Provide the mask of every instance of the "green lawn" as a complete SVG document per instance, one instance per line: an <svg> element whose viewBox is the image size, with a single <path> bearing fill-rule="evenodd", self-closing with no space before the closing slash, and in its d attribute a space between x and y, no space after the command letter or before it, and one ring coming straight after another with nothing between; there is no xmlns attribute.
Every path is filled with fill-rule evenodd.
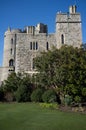
<svg viewBox="0 0 86 130"><path fill-rule="evenodd" d="M13 104L0 103L0 130L86 130L86 115L82 114L74 113L61 112L57 110L44 109L39 106L38 104L26 103L11 103Z"/></svg>

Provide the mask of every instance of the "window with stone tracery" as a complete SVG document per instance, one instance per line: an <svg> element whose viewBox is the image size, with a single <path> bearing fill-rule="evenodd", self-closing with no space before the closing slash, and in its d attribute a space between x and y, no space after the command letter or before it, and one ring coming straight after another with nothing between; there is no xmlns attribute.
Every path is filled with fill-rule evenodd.
<svg viewBox="0 0 86 130"><path fill-rule="evenodd" d="M38 42L30 42L30 50L38 50Z"/></svg>
<svg viewBox="0 0 86 130"><path fill-rule="evenodd" d="M13 44L13 37L11 40L11 44Z"/></svg>

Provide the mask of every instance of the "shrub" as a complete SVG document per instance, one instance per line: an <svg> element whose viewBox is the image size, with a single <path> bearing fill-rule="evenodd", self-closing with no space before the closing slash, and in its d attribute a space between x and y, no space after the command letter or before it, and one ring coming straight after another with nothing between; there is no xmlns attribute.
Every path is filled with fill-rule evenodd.
<svg viewBox="0 0 86 130"><path fill-rule="evenodd" d="M25 102L30 101L30 93L27 87L28 86L22 85L21 84L17 91L15 95L17 101L20 102Z"/></svg>
<svg viewBox="0 0 86 130"><path fill-rule="evenodd" d="M74 100L76 103L80 103L81 101L81 97L79 96L75 96Z"/></svg>
<svg viewBox="0 0 86 130"><path fill-rule="evenodd" d="M42 95L44 91L45 90L43 90L39 88L35 90L34 90L31 95L31 101L37 102L41 102L42 100Z"/></svg>
<svg viewBox="0 0 86 130"><path fill-rule="evenodd" d="M57 101L57 97L55 92L52 90L49 90L45 91L45 92L42 97L43 101L49 103L56 102Z"/></svg>
<svg viewBox="0 0 86 130"><path fill-rule="evenodd" d="M86 88L83 88L82 91L82 95L85 96L86 96Z"/></svg>
<svg viewBox="0 0 86 130"><path fill-rule="evenodd" d="M40 103L40 106L43 108L47 108L54 109L58 109L58 104L56 103Z"/></svg>

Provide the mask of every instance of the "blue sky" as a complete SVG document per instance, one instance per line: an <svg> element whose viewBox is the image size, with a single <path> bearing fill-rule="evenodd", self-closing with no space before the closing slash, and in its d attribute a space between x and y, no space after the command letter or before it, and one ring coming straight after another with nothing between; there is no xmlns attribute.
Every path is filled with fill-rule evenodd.
<svg viewBox="0 0 86 130"><path fill-rule="evenodd" d="M7 29L9 25L12 29L17 28L21 28L22 30L25 26L30 25L35 25L40 22L48 25L48 32L50 33L55 32L55 21L56 13L59 11L64 12L68 12L69 6L75 4L76 2L77 8L77 12L81 12L82 24L83 42L86 43L86 0L0 0L0 66L2 65L3 53L4 37L4 33Z"/></svg>

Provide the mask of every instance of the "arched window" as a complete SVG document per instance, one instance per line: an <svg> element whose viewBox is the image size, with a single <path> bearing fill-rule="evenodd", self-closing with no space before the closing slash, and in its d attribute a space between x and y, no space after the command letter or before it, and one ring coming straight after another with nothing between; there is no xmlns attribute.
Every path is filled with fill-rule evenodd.
<svg viewBox="0 0 86 130"><path fill-rule="evenodd" d="M61 38L61 43L64 44L64 35L62 33Z"/></svg>
<svg viewBox="0 0 86 130"><path fill-rule="evenodd" d="M46 46L46 50L49 50L49 45L47 41Z"/></svg>
<svg viewBox="0 0 86 130"><path fill-rule="evenodd" d="M13 59L10 59L9 64L9 66L14 66L14 62Z"/></svg>
<svg viewBox="0 0 86 130"><path fill-rule="evenodd" d="M11 44L13 44L13 37L11 40Z"/></svg>

